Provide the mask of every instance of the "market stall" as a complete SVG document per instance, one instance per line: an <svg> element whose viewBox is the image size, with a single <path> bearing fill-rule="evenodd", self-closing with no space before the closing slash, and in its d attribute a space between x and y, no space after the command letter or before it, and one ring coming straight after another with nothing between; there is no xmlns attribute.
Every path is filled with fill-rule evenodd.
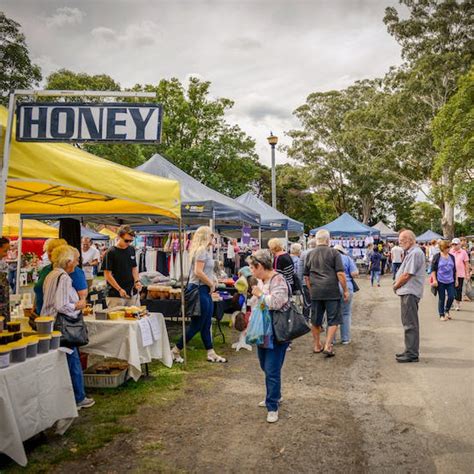
<svg viewBox="0 0 474 474"><path fill-rule="evenodd" d="M349 214L345 213L326 225L311 230L309 234L315 235L318 230L324 229L329 231L331 239L331 246L338 244L343 246L347 251L350 256L354 259L360 271L365 271L367 267L366 259L365 259L368 246L374 243L374 239L380 238L380 231L362 223Z"/></svg>
<svg viewBox="0 0 474 474"><path fill-rule="evenodd" d="M431 230L428 230L416 237L416 241L422 243L429 242L433 240L438 240L443 239L443 236Z"/></svg>
<svg viewBox="0 0 474 474"><path fill-rule="evenodd" d="M20 214L22 219L35 219L56 220L62 218L72 218L109 225L133 224L147 222L158 223L164 220L168 222L180 222L181 212L179 182L148 175L97 157L71 145L56 143L16 142L15 133L9 124L8 131L13 131L10 148L4 212ZM17 425L21 422L18 418L22 417L25 425L20 434L12 432L20 442L49 427L56 421L66 417L75 416L76 412L63 412L64 404L55 399L52 383L38 384L37 380L47 380L51 371L69 386L60 388L64 392L71 392L72 402L75 411L75 404L70 385L70 376L64 360L62 364L65 370L52 370L47 367L36 368L27 360L22 362L18 361L2 371L17 379L26 380L36 390L36 394L28 399L17 396L24 405L40 411L40 417L48 411L42 407L52 403L59 407L57 411L52 410L50 415L41 418L42 423L37 422L35 417L24 417L24 411L11 411L9 415ZM4 126L7 122L7 110L0 106L0 125ZM166 328L161 328L164 348L168 344ZM15 454L8 442L0 451ZM18 343L23 344L23 331L17 331ZM115 336L110 332L105 338L104 344ZM42 398L42 404L36 401L37 396ZM26 457L20 461L26 463ZM17 320L11 323L19 324Z"/></svg>
<svg viewBox="0 0 474 474"><path fill-rule="evenodd" d="M378 223L371 227L374 229L380 231L380 238L385 241L385 240L392 241L397 241L399 236L398 232L395 231L386 225L383 221L379 221Z"/></svg>
<svg viewBox="0 0 474 474"><path fill-rule="evenodd" d="M58 420L68 419L77 417L77 410L65 353L59 350L53 350L32 358L28 358L25 362L13 364L0 370L0 452L5 454L22 466L26 466L27 458L23 445L24 441L49 428Z"/></svg>
<svg viewBox="0 0 474 474"><path fill-rule="evenodd" d="M289 217L279 211L266 203L251 192L247 192L235 199L235 201L252 209L260 215L261 229L261 235L257 234L254 228L252 234L256 238L268 239L283 234L286 239L300 236L304 234L304 224Z"/></svg>
<svg viewBox="0 0 474 474"><path fill-rule="evenodd" d="M136 382L142 374L141 364L146 364L154 360L159 360L167 367L171 367L173 362L165 322L162 314L156 313L151 313L146 318L129 320L97 320L92 317L85 318L89 333L89 344L80 350L84 353L120 359L129 362L129 374ZM154 327L149 324L153 319Z"/></svg>

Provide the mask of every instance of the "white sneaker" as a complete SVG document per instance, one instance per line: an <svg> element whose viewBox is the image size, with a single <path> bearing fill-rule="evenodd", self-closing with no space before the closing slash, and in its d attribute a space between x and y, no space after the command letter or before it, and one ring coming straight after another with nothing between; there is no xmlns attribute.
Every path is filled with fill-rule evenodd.
<svg viewBox="0 0 474 474"><path fill-rule="evenodd" d="M258 403L258 407L261 407L266 408L266 401L264 400ZM280 405L283 401L283 398L280 398L278 402Z"/></svg>
<svg viewBox="0 0 474 474"><path fill-rule="evenodd" d="M88 408L93 406L94 404L95 406L95 401L94 399L85 397L81 402L77 403L77 409L79 410L82 408Z"/></svg>
<svg viewBox="0 0 474 474"><path fill-rule="evenodd" d="M274 423L278 421L278 411L269 411L267 415L267 422L270 423Z"/></svg>

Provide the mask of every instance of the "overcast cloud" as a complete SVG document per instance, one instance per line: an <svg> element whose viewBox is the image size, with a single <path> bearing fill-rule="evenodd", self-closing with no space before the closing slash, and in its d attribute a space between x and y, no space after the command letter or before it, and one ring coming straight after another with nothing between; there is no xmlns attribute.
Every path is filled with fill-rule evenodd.
<svg viewBox="0 0 474 474"><path fill-rule="evenodd" d="M140 83L156 83L163 78L177 77L184 81L192 74L212 82L212 95L232 98L236 104L228 116L229 122L236 123L257 141L257 150L262 162L268 164L270 151L265 139L271 131L287 143L284 132L299 125L291 114L311 92L344 88L356 80L383 76L390 66L400 63L400 48L387 32L383 20L385 6L398 4L397 0L238 0L83 0L79 1L57 0L4 0L2 9L22 25L33 60L41 66L44 77L59 67L92 74L106 73L125 87ZM284 157L280 154L277 159L282 162Z"/></svg>

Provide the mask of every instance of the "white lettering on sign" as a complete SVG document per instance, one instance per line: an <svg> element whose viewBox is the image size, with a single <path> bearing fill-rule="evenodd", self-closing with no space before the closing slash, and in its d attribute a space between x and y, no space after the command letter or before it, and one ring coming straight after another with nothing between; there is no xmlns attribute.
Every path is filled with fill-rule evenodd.
<svg viewBox="0 0 474 474"><path fill-rule="evenodd" d="M94 142L146 142L159 143L161 138L162 116L162 107L158 104L136 104L124 103L116 104L38 103L24 103L18 105L17 114L17 131L16 140L21 141L55 141Z"/></svg>

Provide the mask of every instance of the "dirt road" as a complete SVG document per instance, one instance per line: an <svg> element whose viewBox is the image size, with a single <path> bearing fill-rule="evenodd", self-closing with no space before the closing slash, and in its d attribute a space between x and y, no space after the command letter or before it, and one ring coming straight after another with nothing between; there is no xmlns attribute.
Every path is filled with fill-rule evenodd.
<svg viewBox="0 0 474 474"><path fill-rule="evenodd" d="M398 298L390 291L391 279L383 279L381 288L370 289L366 280L361 281L362 290L355 297L353 324L353 344L346 346L336 346L337 357L330 359L311 353L310 335L296 341L285 362L283 378L283 402L278 423L270 426L265 420L265 410L256 406L264 397L264 381L254 353L230 353L230 364L216 367L189 380L184 397L165 408L144 407L129 422L137 429L131 434L121 437L83 462L63 465L60 472L191 472L195 473L298 472L446 472L474 472L473 341L474 303L466 304L454 321L440 323L436 317L434 297L427 291L421 305L421 358L419 364L397 364L393 355L402 348L402 332L399 316Z"/></svg>

